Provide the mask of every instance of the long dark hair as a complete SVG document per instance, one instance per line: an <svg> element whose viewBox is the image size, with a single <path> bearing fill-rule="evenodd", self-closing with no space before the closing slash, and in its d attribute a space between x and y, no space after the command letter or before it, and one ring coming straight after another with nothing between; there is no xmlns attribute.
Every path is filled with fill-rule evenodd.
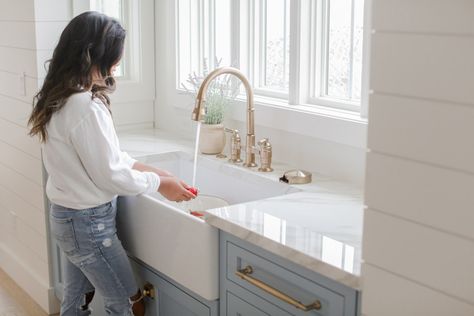
<svg viewBox="0 0 474 316"><path fill-rule="evenodd" d="M46 127L53 114L61 109L71 95L80 92L91 90L93 98L97 97L101 99L110 111L110 100L107 94L112 92L115 88L115 81L110 72L112 67L120 61L124 49L125 31L117 21L101 13L90 11L81 14L72 19L63 31L49 63L48 72L41 89L35 96L33 100L33 109L28 122L31 127L29 134L32 136L39 135L40 141L44 142L48 139ZM97 71L100 76L104 79L102 83L93 82L93 71Z"/></svg>

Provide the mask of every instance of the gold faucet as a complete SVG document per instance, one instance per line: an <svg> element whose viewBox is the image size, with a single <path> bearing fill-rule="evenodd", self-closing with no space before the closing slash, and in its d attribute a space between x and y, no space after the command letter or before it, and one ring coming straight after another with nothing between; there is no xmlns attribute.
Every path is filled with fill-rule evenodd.
<svg viewBox="0 0 474 316"><path fill-rule="evenodd" d="M245 88L247 96L247 130L245 151L246 153L246 158L243 165L246 167L253 167L257 166L255 162L255 154L254 150L255 146L254 111L254 101L253 92L249 82L242 72L235 68L231 67L221 67L212 71L203 81L198 92L196 99L195 106L192 113L192 120L200 122L205 114L205 109L202 104L205 103L205 96L210 82L222 74L231 74L237 77L243 84Z"/></svg>

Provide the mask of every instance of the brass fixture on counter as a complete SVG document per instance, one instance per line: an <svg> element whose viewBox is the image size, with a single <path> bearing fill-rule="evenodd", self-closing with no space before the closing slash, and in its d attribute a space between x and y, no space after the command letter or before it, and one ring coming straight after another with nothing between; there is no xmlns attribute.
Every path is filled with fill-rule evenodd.
<svg viewBox="0 0 474 316"><path fill-rule="evenodd" d="M312 181L312 175L310 172L303 170L298 170L294 169L296 170L290 170L285 172L283 176L279 179L281 181L279 182L284 182L290 184L304 184L311 183Z"/></svg>
<svg viewBox="0 0 474 316"><path fill-rule="evenodd" d="M249 275L253 274L253 268L249 265L242 269L236 271L235 274L242 279L250 283L277 298L301 310L305 311L316 310L320 310L322 307L320 300L315 300L313 303L306 305L282 292L267 284Z"/></svg>
<svg viewBox="0 0 474 316"><path fill-rule="evenodd" d="M241 163L242 161L241 156L240 158L241 152L241 138L238 130L228 129L230 128L225 128L226 133L227 132L232 133L230 146L231 156L229 159L229 162L234 163Z"/></svg>
<svg viewBox="0 0 474 316"><path fill-rule="evenodd" d="M272 147L267 137L258 142L258 146L259 146L258 152L260 157L260 165L261 165L258 171L265 172L270 172L274 170L271 166L272 158Z"/></svg>
<svg viewBox="0 0 474 316"><path fill-rule="evenodd" d="M249 82L242 72L235 68L231 67L220 67L209 73L202 83L197 94L195 105L192 114L192 120L200 122L205 114L205 107L203 107L207 90L211 81L217 77L224 74L231 74L237 77L243 84L245 88L247 96L247 127L245 151L246 157L244 164L245 167L254 167L258 165L255 162L255 155L254 151L255 143L254 110L254 100L253 91Z"/></svg>

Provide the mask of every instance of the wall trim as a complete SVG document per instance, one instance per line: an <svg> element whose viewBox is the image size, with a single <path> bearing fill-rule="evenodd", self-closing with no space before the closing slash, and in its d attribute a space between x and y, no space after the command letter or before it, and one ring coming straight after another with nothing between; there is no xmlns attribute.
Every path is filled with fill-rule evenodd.
<svg viewBox="0 0 474 316"><path fill-rule="evenodd" d="M4 245L0 243L0 268L4 270L41 308L48 314L54 314L59 313L60 304L54 293L54 288L39 276L33 272L9 249Z"/></svg>

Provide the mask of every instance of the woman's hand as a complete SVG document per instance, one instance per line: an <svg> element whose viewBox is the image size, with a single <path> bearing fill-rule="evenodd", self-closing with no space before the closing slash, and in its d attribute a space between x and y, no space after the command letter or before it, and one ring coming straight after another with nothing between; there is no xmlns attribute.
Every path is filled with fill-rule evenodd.
<svg viewBox="0 0 474 316"><path fill-rule="evenodd" d="M171 201L181 202L182 201L187 201L196 197L194 194L186 189L190 187L186 183L174 177L160 177L161 182L158 191L161 194L167 199Z"/></svg>

